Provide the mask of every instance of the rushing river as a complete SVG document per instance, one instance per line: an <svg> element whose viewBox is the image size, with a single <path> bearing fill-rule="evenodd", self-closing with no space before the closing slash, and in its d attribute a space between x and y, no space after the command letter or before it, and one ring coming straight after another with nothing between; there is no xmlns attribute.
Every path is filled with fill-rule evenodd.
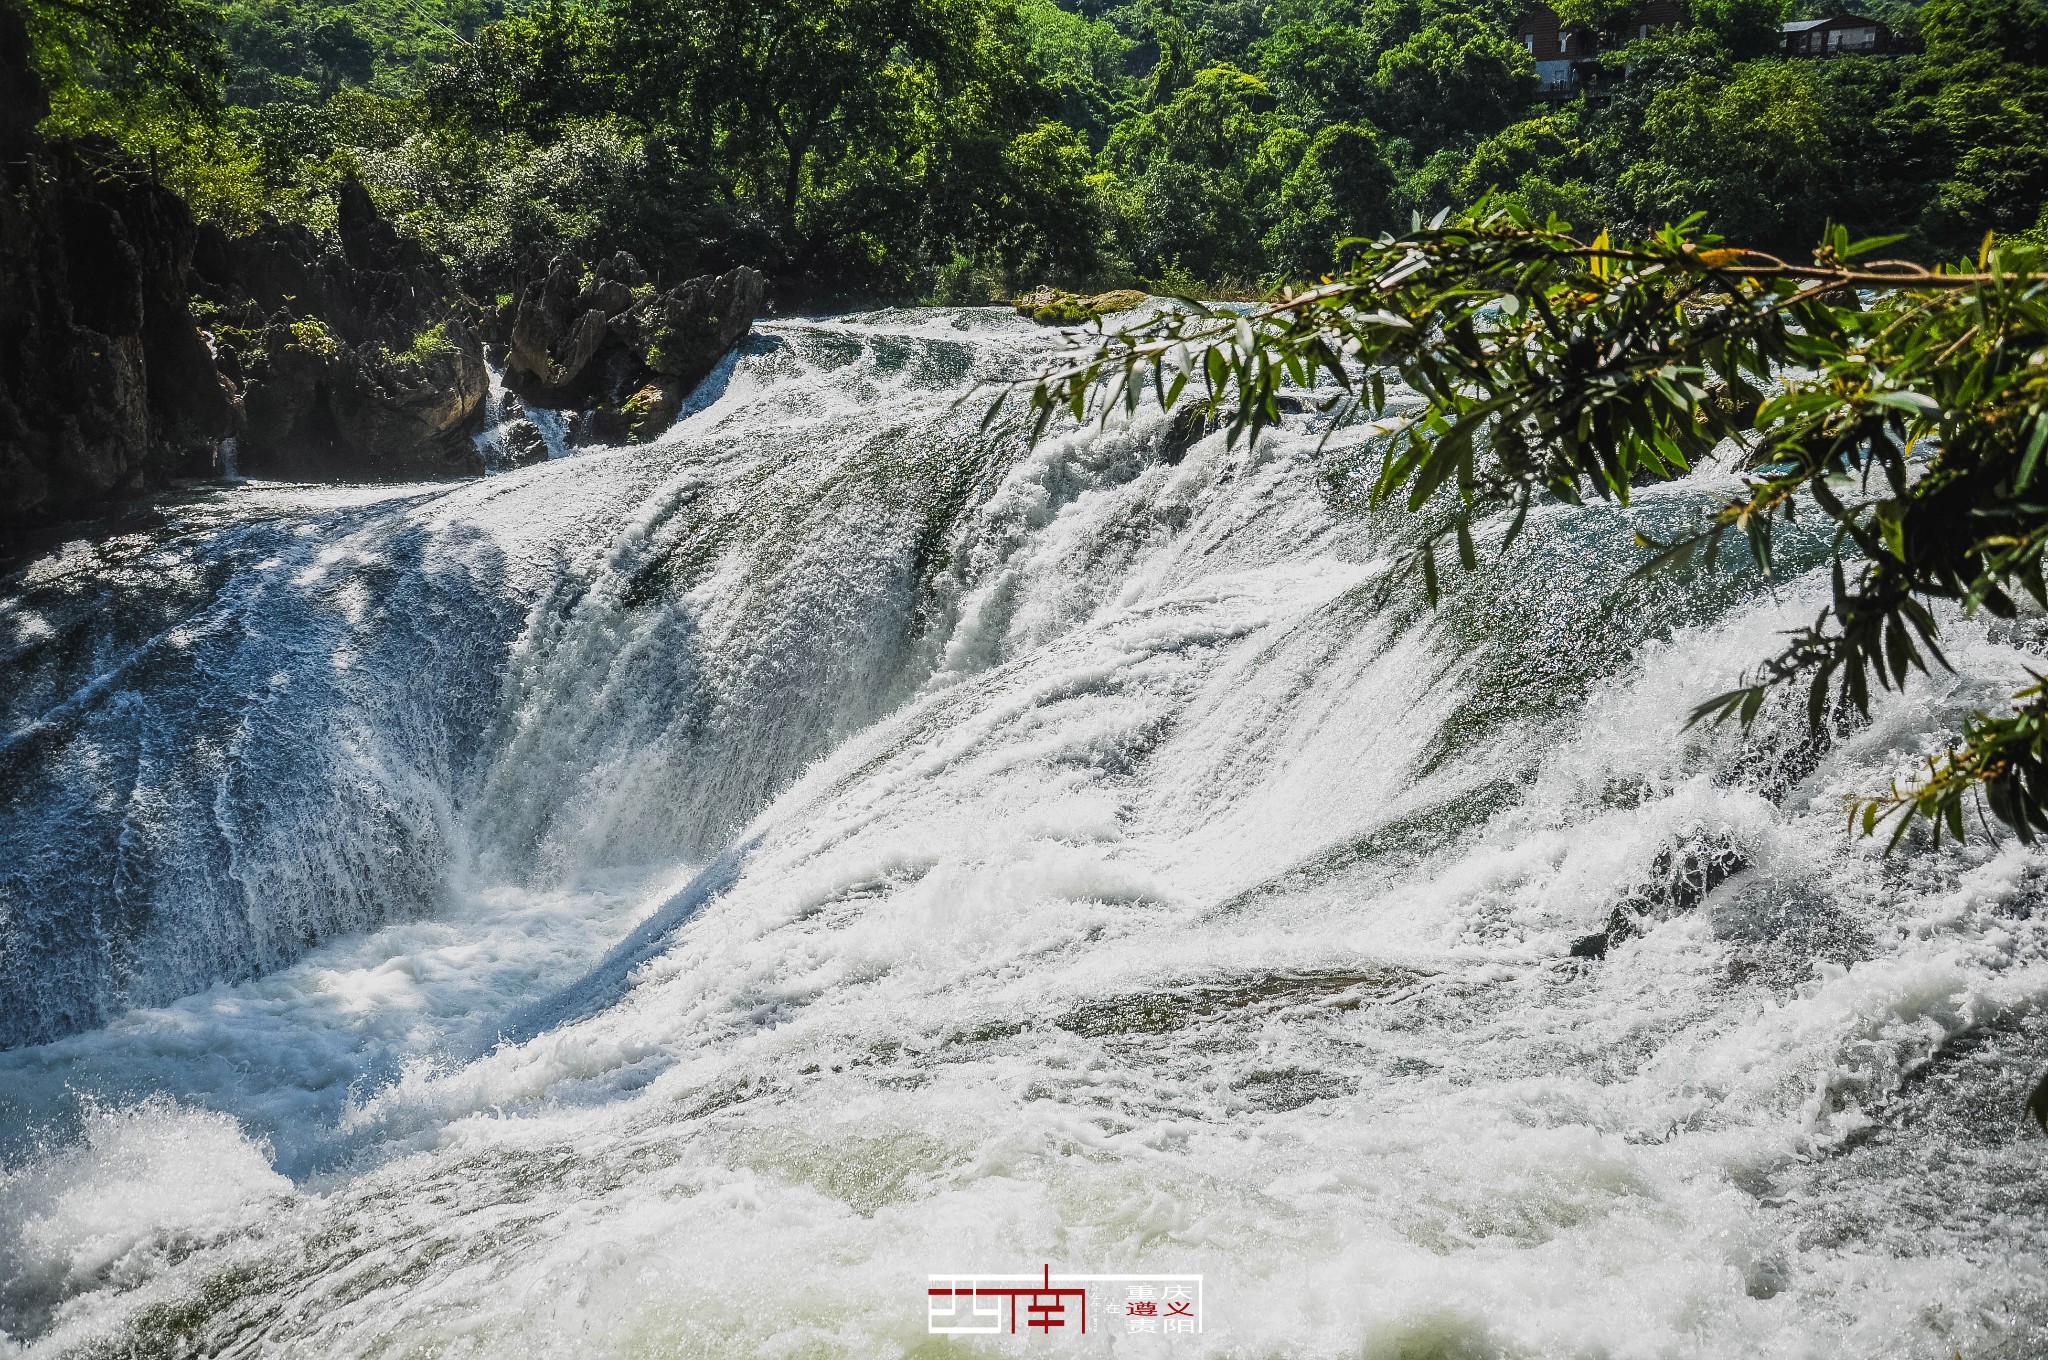
<svg viewBox="0 0 2048 1360"><path fill-rule="evenodd" d="M339 489L247 484L167 496L148 524L51 549L0 587L0 1352L48 1356L868 1357L963 1354L1292 1357L2037 1357L2048 1352L2048 1148L2019 1110L2048 1045L2048 856L2004 841L1893 854L1846 834L1843 795L1882 788L2039 655L2040 627L1946 623L1954 666L1817 741L1775 709L1752 731L1683 729L1686 713L1812 618L1826 594L1810 543L1789 576L1638 577L1631 529L1668 534L1730 485L1712 468L1617 507L1546 508L1507 560L1447 579L1441 610L1388 573L1416 529L1357 504L1370 450L1297 417L1250 449L1210 435L1180 456L1160 415L1027 443L980 430L978 385L1026 373L1052 340L1002 313L925 311L767 324L657 445L587 452L462 485ZM1091 1329L972 1342L927 1334L927 1273L1201 1273L1200 1336ZM1572 954L1617 912L1641 925L1597 958Z"/></svg>

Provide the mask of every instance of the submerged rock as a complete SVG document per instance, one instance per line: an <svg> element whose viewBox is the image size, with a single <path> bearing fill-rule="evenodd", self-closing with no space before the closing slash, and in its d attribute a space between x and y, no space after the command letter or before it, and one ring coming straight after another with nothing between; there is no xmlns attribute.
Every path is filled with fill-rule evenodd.
<svg viewBox="0 0 2048 1360"><path fill-rule="evenodd" d="M1204 404L1190 399L1174 411L1161 437L1160 454L1161 461L1169 465L1178 465L1194 445L1218 426Z"/></svg>
<svg viewBox="0 0 2048 1360"><path fill-rule="evenodd" d="M1749 859L1725 832L1697 830L1659 851L1645 880L1631 888L1612 909L1605 930L1576 940L1569 951L1572 957L1603 958L1608 950L1645 931L1652 924L1693 910L1716 888L1750 866Z"/></svg>
<svg viewBox="0 0 2048 1360"><path fill-rule="evenodd" d="M505 462L512 466L523 466L548 460L549 452L544 435L530 419L518 416L503 426L502 447Z"/></svg>

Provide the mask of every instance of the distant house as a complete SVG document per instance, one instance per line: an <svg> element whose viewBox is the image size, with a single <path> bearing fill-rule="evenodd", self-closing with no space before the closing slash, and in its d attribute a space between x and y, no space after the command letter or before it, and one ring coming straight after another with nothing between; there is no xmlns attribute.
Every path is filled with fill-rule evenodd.
<svg viewBox="0 0 2048 1360"><path fill-rule="evenodd" d="M1781 27L1782 50L1786 56L1826 57L1844 54L1883 54L1889 50L1891 33L1888 27L1875 19L1852 15L1842 15L1833 17L1786 22Z"/></svg>
<svg viewBox="0 0 2048 1360"><path fill-rule="evenodd" d="M1689 20L1689 13L1681 0L1649 0L1631 19L1625 31L1628 40L1646 39L1660 33L1683 28Z"/></svg>
<svg viewBox="0 0 2048 1360"><path fill-rule="evenodd" d="M1517 28L1515 36L1534 59L1543 93L1564 92L1577 88L1582 82L1577 63L1590 59L1598 50L1598 35L1581 27L1561 25L1559 17L1548 5L1537 4Z"/></svg>
<svg viewBox="0 0 2048 1360"><path fill-rule="evenodd" d="M1574 25L1563 25L1555 11L1545 4L1535 4L1514 32L1516 38L1533 57L1540 83L1540 97L1562 100L1584 93L1596 98L1610 97L1611 92L1600 84L1600 70L1593 60L1605 46L1623 44L1686 26L1690 16L1682 0L1648 0L1609 34Z"/></svg>

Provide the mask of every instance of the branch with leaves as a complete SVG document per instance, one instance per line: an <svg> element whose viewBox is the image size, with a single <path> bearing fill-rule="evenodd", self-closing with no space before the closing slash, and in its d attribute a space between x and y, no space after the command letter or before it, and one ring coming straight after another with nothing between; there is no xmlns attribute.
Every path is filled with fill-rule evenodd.
<svg viewBox="0 0 2048 1360"><path fill-rule="evenodd" d="M1814 725L1839 701L1867 715L1872 687L1893 688L1942 659L1932 601L2012 617L2022 593L2048 608L2041 556L2048 543L2048 263L2036 247L1986 241L1977 259L1945 270L1868 257L1891 239L1852 240L1837 228L1804 266L1724 244L1689 220L1636 241L1579 240L1556 218L1538 224L1511 204L1489 200L1399 238L1348 242L1343 274L1243 311L1186 300L1124 330L1082 338L1030 387L1038 433L1061 411L1080 421L1152 395L1168 409L1192 394L1225 421L1232 440L1278 423L1283 388L1335 388L1342 419L1367 420L1384 440L1370 503L1450 510L1411 559L1433 604L1448 541L1466 570L1477 566L1481 520L1506 512L1498 552L1512 546L1536 500L1628 502L1633 486L1682 474L1725 440L1740 448L1745 487L1691 533L1665 544L1639 538L1653 570L1703 557L1709 569L1730 533L1740 534L1758 570L1773 570L1773 533L1805 507L1833 524L1833 597L1816 621L1739 688L1700 704L1692 719L1753 721L1771 689L1803 685ZM1866 834L1896 817L1896 839L1918 819L1960 838L1970 797L2025 840L2048 830L2048 698L2039 682L2018 693L2010 716L1977 715L1920 780L1858 804L1853 815ZM1393 379L1422 398L1398 410Z"/></svg>

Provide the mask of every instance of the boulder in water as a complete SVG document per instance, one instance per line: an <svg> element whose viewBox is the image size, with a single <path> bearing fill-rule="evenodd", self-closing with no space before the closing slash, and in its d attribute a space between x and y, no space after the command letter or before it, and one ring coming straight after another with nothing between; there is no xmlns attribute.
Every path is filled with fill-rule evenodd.
<svg viewBox="0 0 2048 1360"><path fill-rule="evenodd" d="M1132 288L1085 296L1044 286L1014 299L1013 306L1018 313L1044 325L1075 325L1138 307L1147 300L1148 294Z"/></svg>
<svg viewBox="0 0 2048 1360"><path fill-rule="evenodd" d="M508 422L503 428L501 443L504 459L510 466L523 466L548 460L549 452L544 435L530 419L519 417Z"/></svg>
<svg viewBox="0 0 2048 1360"><path fill-rule="evenodd" d="M766 304L766 281L748 266L691 279L663 292L653 287L630 255L621 252L589 270L569 257L559 257L521 295L509 327L506 383L537 406L595 408L591 428L601 437L645 440L665 429L690 391L745 337Z"/></svg>

